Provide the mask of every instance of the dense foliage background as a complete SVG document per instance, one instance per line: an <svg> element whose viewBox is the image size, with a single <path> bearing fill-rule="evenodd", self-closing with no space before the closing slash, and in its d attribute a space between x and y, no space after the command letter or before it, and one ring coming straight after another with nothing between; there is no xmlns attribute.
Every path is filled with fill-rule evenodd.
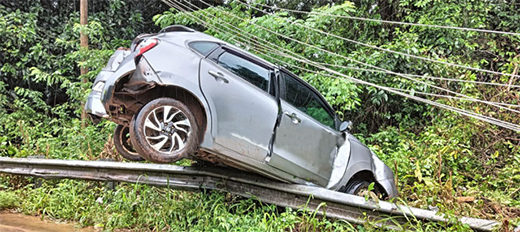
<svg viewBox="0 0 520 232"><path fill-rule="evenodd" d="M0 139L0 155L20 157L39 154L49 158L90 160L116 156L111 140L114 125L106 120L97 125L82 125L80 113L91 83L82 83L78 68L87 66L90 71L85 77L92 81L115 49L129 45L137 34L157 32L160 28L173 24L187 25L233 43L276 63L285 65L320 90L343 118L354 121L354 132L396 172L402 202L417 207L436 207L449 214L488 218L520 223L520 136L516 132L471 119L372 88L301 70L290 65L316 70L313 66L271 53L245 34L253 35L314 61L345 66L360 67L350 61L301 44L267 31L262 27L348 57L396 72L508 84L520 84L517 78L470 71L375 50L319 33L304 27L313 28L380 47L454 63L518 75L520 60L520 36L515 36L384 24L300 13L276 12L262 5L254 5L257 9L235 2L224 3L208 1L215 8L198 1L182 3L189 12L195 11L196 19L159 1L117 0L89 1L89 26L79 26L79 0L54 0L14 1L0 0ZM517 1L475 0L454 1L416 0L355 0L351 2L333 1L267 1L268 5L326 13L389 20L520 32L520 5ZM38 203L38 196L57 197L54 192L64 194L71 188L84 194L105 195L94 188L92 193L83 192L86 184L75 182L50 182L42 190L20 191L34 180L2 176L0 188L0 208L20 208L28 212L44 213L59 218L81 220L86 226L113 220L118 210L109 211L110 217L91 218L82 214L71 217L59 210L75 210ZM423 80L476 98L489 101L518 104L520 96L516 88L430 80ZM384 73L335 68L341 72L371 82L390 87L432 93L442 93L425 85ZM433 100L518 124L520 120L515 113L472 102L429 97ZM205 197L185 193L190 202L200 198L230 207L236 202L220 195ZM272 209L267 206L260 211L278 218L305 214ZM123 186L113 197L125 190L134 195L150 191L149 196L164 197L162 190L147 189L140 192ZM122 223L136 217L103 225L113 228L138 226L138 221ZM89 50L79 49L80 30L89 35ZM7 200L13 193L28 201L21 206ZM314 217L275 226L293 228L295 223L312 222ZM323 222L320 228L351 228ZM147 229L168 227L160 223L149 223ZM462 196L474 197L475 201L459 202ZM243 33L234 32L225 22L233 25ZM139 209L131 208L129 213L141 215ZM92 202L75 202L79 205L91 206ZM237 201L247 206L256 203ZM254 216L246 220L263 220ZM182 202L181 194L175 198ZM208 220L232 220L213 218ZM134 204L129 201L120 204Z"/></svg>

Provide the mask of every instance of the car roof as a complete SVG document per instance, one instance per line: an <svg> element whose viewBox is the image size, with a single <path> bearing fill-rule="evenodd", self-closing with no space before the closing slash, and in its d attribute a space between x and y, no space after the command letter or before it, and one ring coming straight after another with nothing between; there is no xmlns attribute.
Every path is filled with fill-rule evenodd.
<svg viewBox="0 0 520 232"><path fill-rule="evenodd" d="M182 25L174 25L165 28L155 36L159 38L164 39L177 44L187 46L190 42L199 41L203 41L214 42L225 46L235 51L240 53L248 58L257 60L266 65L275 69L276 65L260 57L234 45L204 33Z"/></svg>
<svg viewBox="0 0 520 232"><path fill-rule="evenodd" d="M181 25L175 25L164 28L157 36L160 37L162 34L166 40L188 47L189 42L199 41L203 41L214 42L223 45L223 46L232 48L233 51L239 52L250 59L253 59L261 62L265 65L271 66L273 69L277 67L276 65L258 56L236 46L224 41L204 33L200 32L188 27ZM334 113L333 109L330 105L325 99L323 95L313 86L296 75L289 70L281 66L281 70L289 74L298 79L314 92L318 94L321 99L328 107Z"/></svg>

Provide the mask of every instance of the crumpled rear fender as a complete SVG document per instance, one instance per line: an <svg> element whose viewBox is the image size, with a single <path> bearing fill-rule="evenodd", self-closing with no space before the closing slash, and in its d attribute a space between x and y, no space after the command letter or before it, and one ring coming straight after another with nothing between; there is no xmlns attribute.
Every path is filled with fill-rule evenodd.
<svg viewBox="0 0 520 232"><path fill-rule="evenodd" d="M108 106L107 104L112 98L114 94L115 87L118 81L122 78L135 71L136 67L134 60L134 55L132 54L127 56L126 56L112 76L106 81L104 88L102 93L101 100L106 110Z"/></svg>

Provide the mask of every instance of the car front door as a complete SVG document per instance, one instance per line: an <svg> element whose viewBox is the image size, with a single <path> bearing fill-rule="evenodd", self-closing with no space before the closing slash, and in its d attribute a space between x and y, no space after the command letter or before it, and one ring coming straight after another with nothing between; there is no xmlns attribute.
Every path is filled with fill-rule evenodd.
<svg viewBox="0 0 520 232"><path fill-rule="evenodd" d="M269 147L278 113L278 108L275 98L269 93L272 89L271 83L272 69L266 65L248 57L229 48L221 48L201 61L200 72L200 84L203 93L210 104L213 121L212 126L212 134L214 142L226 148L259 161L263 162L269 151Z"/></svg>
<svg viewBox="0 0 520 232"><path fill-rule="evenodd" d="M281 119L277 128L271 157L268 163L269 165L282 170L302 179L313 182L322 186L326 186L330 178L334 159L337 151L337 143L340 133L333 129L335 124L333 114L322 98L316 93L305 83L298 78L285 72L281 72L279 83L281 88L281 106L282 112Z"/></svg>

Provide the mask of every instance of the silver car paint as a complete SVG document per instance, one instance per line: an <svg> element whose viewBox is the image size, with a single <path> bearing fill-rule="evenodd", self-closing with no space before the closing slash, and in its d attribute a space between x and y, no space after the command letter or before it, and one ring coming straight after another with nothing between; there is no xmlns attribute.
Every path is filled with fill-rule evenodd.
<svg viewBox="0 0 520 232"><path fill-rule="evenodd" d="M275 168L259 160L264 152L267 142L263 142L267 136L260 138L251 135L245 137L241 135L253 128L259 129L265 133L273 128L263 126L269 124L272 116L249 115L265 119L265 123L252 123L247 119L234 124L227 123L220 126L232 128L239 128L240 133L234 134L228 129L219 135L219 121L218 104L206 96L198 80L209 79L209 75L203 71L199 72L199 62L202 68L205 61L201 55L192 51L187 46L188 42L196 40L206 40L225 43L203 33L195 32L176 32L161 34L157 36L161 41L158 46L143 55L160 78L162 85L172 85L182 87L197 97L204 107L208 117L206 130L201 149L221 155L249 169L273 178L293 183L315 185L314 182L332 189L337 190L348 182L353 175L361 171L368 171L374 174L374 178L386 191L390 197L396 196L397 192L393 183L393 175L390 169L376 157L372 153L372 152L352 136L348 136L343 146L348 143L351 151L348 155L344 152L337 152L338 143L326 142L331 152L325 152L325 158L320 157L323 163L299 163L301 167L307 168L310 173L317 173L322 179L317 178L311 182L309 177L308 179L295 177L290 171L301 175L300 169L287 170L281 165ZM133 55L125 58L114 74L107 81L102 98L104 102L111 97L114 84L123 76L135 70ZM348 157L348 164L345 171L333 171L334 161L337 156ZM244 96L244 92L226 100L227 105L238 99L250 97L250 93ZM238 113L230 108L221 113L222 117L232 117ZM235 137L243 140L243 145L229 144L235 142L229 137ZM217 82L206 86L210 89L216 90L220 87ZM334 131L339 138L335 141L340 141L341 133ZM310 138L319 140L318 135L308 136ZM302 146L302 143L289 144L296 147ZM258 145L259 149L248 147ZM317 150L328 150L322 147ZM178 57L174 54L184 54ZM263 94L253 94L257 97ZM222 144L212 142L217 140ZM324 168L324 163L330 166ZM267 114L272 115L271 110ZM341 169L345 165L339 165ZM341 179L336 175L342 175Z"/></svg>
<svg viewBox="0 0 520 232"><path fill-rule="evenodd" d="M346 171L341 180L336 186L330 188L337 190L348 183L352 177L356 174L360 172L365 171L372 173L376 181L385 191L389 197L395 197L398 193L396 187L394 183L394 177L393 173L389 167L385 164L371 151L363 144L353 136L349 134L348 139L351 147L350 158Z"/></svg>
<svg viewBox="0 0 520 232"><path fill-rule="evenodd" d="M384 188L386 192L391 193L397 194L397 188L395 184L394 175L391 169L379 159L375 153L371 151L372 155L373 165L372 170L376 171L375 172L375 178L382 188Z"/></svg>
<svg viewBox="0 0 520 232"><path fill-rule="evenodd" d="M258 162L258 161L242 154L236 152L220 145L215 143L213 147L209 149L202 148L203 150L214 153L222 155L226 159L232 161L237 164L241 167L266 176L283 182L302 184L310 186L320 186L313 183L303 179L294 176L286 172L281 171L262 162Z"/></svg>
<svg viewBox="0 0 520 232"><path fill-rule="evenodd" d="M211 110L212 108L208 103L201 91L199 79L199 67L202 57L198 54L193 52L182 43L174 43L170 41L163 40L153 49L152 49L143 55L149 64L153 64L153 68L159 77L160 85L169 86L174 86L179 87L187 91L197 98L203 106L208 117L206 122L207 128L211 128L214 120L210 120L213 118ZM206 130L204 138L201 144L201 148L211 148L213 145L213 140L211 134L211 130ZM169 56L165 57L164 54L180 54L178 53L186 54L182 56Z"/></svg>
<svg viewBox="0 0 520 232"><path fill-rule="evenodd" d="M131 54L131 52L127 50L116 50L113 55L109 58L109 60L107 64L102 70L105 71L109 71L113 72L117 70L120 66L120 65L127 56Z"/></svg>
<svg viewBox="0 0 520 232"><path fill-rule="evenodd" d="M334 161L332 172L331 176L326 188L331 189L333 189L333 187L337 186L340 181L345 174L350 157L351 151L349 137L350 135L347 133L343 133L346 135L344 135L346 139L342 139L343 143L339 148L335 158Z"/></svg>
<svg viewBox="0 0 520 232"><path fill-rule="evenodd" d="M134 61L134 59L132 55L128 55L130 56L125 57L118 68L114 73L111 78L107 79L101 96L101 100L103 104L105 107L105 109L108 108L107 103L107 101L113 97L115 85L122 77L126 76L134 71L136 67Z"/></svg>
<svg viewBox="0 0 520 232"><path fill-rule="evenodd" d="M337 141L340 133L336 132L307 115L285 101L281 99L281 106L283 113L280 124L276 130L276 135L274 143L272 156L268 164L272 166L294 175L318 184L324 186L328 184L332 171L333 161L337 151ZM297 117L300 121L294 121L292 117ZM287 115L294 115L290 117Z"/></svg>
<svg viewBox="0 0 520 232"><path fill-rule="evenodd" d="M107 63L107 64L97 76L93 83L94 87L98 82L102 82L106 84L105 82L114 75L114 73L117 69L121 67L121 64L125 58L129 56L131 52L124 50L116 50ZM100 117L107 118L108 116L104 107L101 101L102 91L92 90L87 99L85 107L86 113L95 115Z"/></svg>
<svg viewBox="0 0 520 232"><path fill-rule="evenodd" d="M201 60L200 73L200 86L212 110L212 134L214 142L245 156L247 156L261 163L269 153L268 146L273 134L273 130L278 114L278 109L275 98L262 90L256 87L222 67L207 59ZM212 76L209 72L221 73L221 77Z"/></svg>

